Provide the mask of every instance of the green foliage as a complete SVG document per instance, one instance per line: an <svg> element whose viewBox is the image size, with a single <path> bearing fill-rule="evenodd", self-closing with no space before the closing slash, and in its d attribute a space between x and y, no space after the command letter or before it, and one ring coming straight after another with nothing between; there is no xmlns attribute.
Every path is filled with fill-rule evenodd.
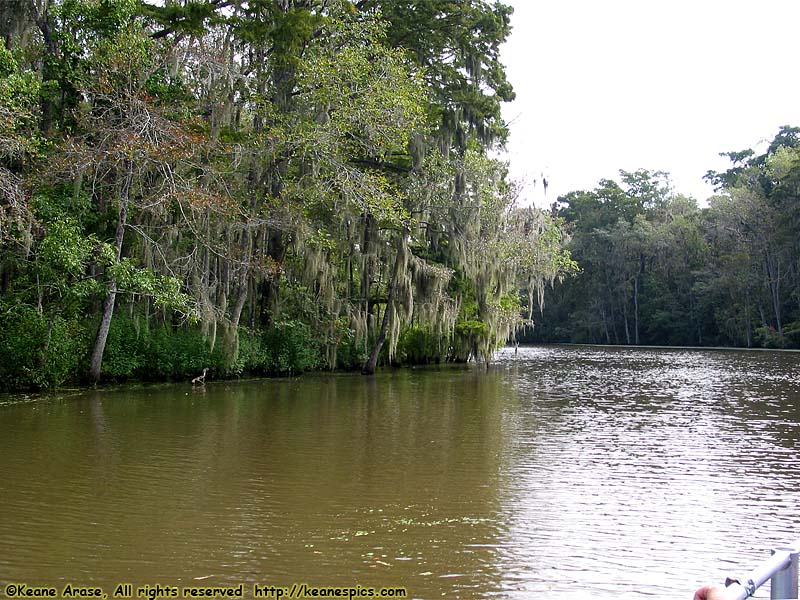
<svg viewBox="0 0 800 600"><path fill-rule="evenodd" d="M243 331L240 337L239 357L234 370L238 373L273 376L291 376L322 367L324 363L319 342L308 325L296 320L287 320L275 324L261 332Z"/></svg>
<svg viewBox="0 0 800 600"><path fill-rule="evenodd" d="M759 346L766 348L777 349L786 347L786 341L783 335L771 326L763 326L755 329L755 340Z"/></svg>
<svg viewBox="0 0 800 600"><path fill-rule="evenodd" d="M456 325L455 330L455 334L468 341L469 345L477 345L488 336L489 329L486 323L476 319L471 319L467 320L460 320Z"/></svg>
<svg viewBox="0 0 800 600"><path fill-rule="evenodd" d="M209 346L208 339L197 330L192 328L182 328L175 330L170 327L159 327L152 332L149 337L145 366L148 378L157 380L162 379L186 380L199 374L205 368L211 368L212 375L222 372L223 358L219 352L212 353Z"/></svg>
<svg viewBox="0 0 800 600"><path fill-rule="evenodd" d="M0 160L14 159L18 160L26 156L34 157L39 156L46 146L46 142L38 130L39 96L41 92L41 84L35 72L22 70L12 54L5 46L4 41L0 39Z"/></svg>
<svg viewBox="0 0 800 600"><path fill-rule="evenodd" d="M51 186L41 185L31 199L30 207L37 219L43 223L65 221L84 230L90 229L98 224L98 216L89 195L81 192L77 193L67 185Z"/></svg>
<svg viewBox="0 0 800 600"><path fill-rule="evenodd" d="M74 118L83 98L81 91L101 79L106 89L110 80L116 78L119 85L119 65L126 62L126 53L134 48L126 42L135 36L138 0L62 0L51 4L47 17L50 25L50 37L43 60L41 97L55 114L61 126L68 130L77 126ZM126 64L148 58L146 53L131 52ZM118 65L113 61L104 61L102 57L112 55L118 50ZM49 117L45 126L50 126Z"/></svg>
<svg viewBox="0 0 800 600"><path fill-rule="evenodd" d="M422 365L434 363L438 363L447 358L447 346L442 338L431 331L429 327L417 325L411 325L404 330L399 339L395 355L395 362L404 365Z"/></svg>
<svg viewBox="0 0 800 600"><path fill-rule="evenodd" d="M337 344L336 355L336 363L334 366L338 369L348 371L353 371L360 370L368 359L368 355L365 344L359 344L353 336L341 341Z"/></svg>
<svg viewBox="0 0 800 600"><path fill-rule="evenodd" d="M447 137L463 150L469 133L486 145L505 139L508 132L500 111L501 102L513 100L514 93L500 61L500 47L510 33L510 20L513 9L499 2L491 3L480 0L470 0L456 3L437 0L424 0L411 3L401 0L366 0L358 4L366 10L377 9L389 23L388 36L390 44L407 48L409 57L424 70L424 74L434 97L430 105L431 120L440 126L440 134Z"/></svg>
<svg viewBox="0 0 800 600"><path fill-rule="evenodd" d="M297 321L289 320L277 323L262 333L261 338L261 346L263 358L263 373L270 375L296 375L320 367L323 363L316 337L307 324Z"/></svg>
<svg viewBox="0 0 800 600"><path fill-rule="evenodd" d="M0 40L0 77L5 78L17 71L18 67L17 63L11 51L6 47L5 40Z"/></svg>
<svg viewBox="0 0 800 600"><path fill-rule="evenodd" d="M146 16L165 29L160 30L165 33L170 30L178 34L200 35L204 34L207 23L214 20L215 10L218 3L208 1L204 2L200 1L183 3L152 4L142 1L139 6L142 15Z"/></svg>
<svg viewBox="0 0 800 600"><path fill-rule="evenodd" d="M787 324L784 328L784 336L787 346L795 348L800 348L800 321L794 321Z"/></svg>
<svg viewBox="0 0 800 600"><path fill-rule="evenodd" d="M541 340L641 344L758 346L776 349L797 345L798 299L800 295L800 270L797 266L800 234L800 128L782 127L763 155L750 150L726 153L733 165L727 172L708 174L721 193L709 199L709 208L698 208L694 200L673 193L663 173L622 173L622 185L606 180L591 192L573 192L559 199L556 207L574 233L569 249L582 268L579 275L563 284L543 317L553 325L539 328L533 339Z"/></svg>
<svg viewBox="0 0 800 600"><path fill-rule="evenodd" d="M193 310L192 300L187 294L183 292L181 282L174 277L157 275L150 270L141 268L136 266L133 259L126 258L112 262L114 256L110 256L107 276L115 279L119 288L123 293L136 294L152 298L158 308L167 308L185 314L190 314ZM105 249L108 253L110 249L107 245Z"/></svg>
<svg viewBox="0 0 800 600"><path fill-rule="evenodd" d="M99 240L92 236L87 237L83 236L77 223L73 220L66 218L52 221L48 224L47 231L39 246L39 256L46 265L54 271L69 277L78 277L84 272L89 261L100 244ZM104 253L101 247L100 254Z"/></svg>
<svg viewBox="0 0 800 600"><path fill-rule="evenodd" d="M186 381L198 375L205 367L211 370L210 378L226 374L223 357L219 350L211 351L208 338L197 329L192 327L175 328L168 326L149 327L144 317L130 318L119 314L112 322L104 356L104 374L109 378L119 380L165 380Z"/></svg>
<svg viewBox="0 0 800 600"><path fill-rule="evenodd" d="M115 251L112 245L100 241L95 234L86 235L76 220L69 217L56 217L46 223L46 231L38 246L36 258L32 268L42 290L63 310L78 310L90 299L104 295L106 289L104 280L86 275L92 267L104 267L105 277L115 279L121 293L136 294L152 298L158 307L171 309L187 314L192 311L191 300L182 290L181 283L174 277L156 275L151 270L137 267L133 259L127 258L116 261Z"/></svg>
<svg viewBox="0 0 800 600"><path fill-rule="evenodd" d="M118 316L112 322L104 355L103 369L106 376L118 380L132 379L147 375L146 368L148 361L150 334L148 329L143 329L138 320L125 317Z"/></svg>
<svg viewBox="0 0 800 600"><path fill-rule="evenodd" d="M32 307L0 305L0 380L4 390L52 389L77 376L80 359L85 353L88 341L86 332L78 319L67 320L59 315L42 315Z"/></svg>
<svg viewBox="0 0 800 600"><path fill-rule="evenodd" d="M174 108L178 105L193 101L187 87L180 74L171 75L163 69L158 69L150 75L144 83L144 90L147 95L152 97L165 106Z"/></svg>
<svg viewBox="0 0 800 600"><path fill-rule="evenodd" d="M79 31L84 34L90 39L97 39L111 37L129 25L135 16L139 5L138 0L63 0L53 8L58 12L56 17L73 26L75 31ZM77 43L83 40L73 40Z"/></svg>
<svg viewBox="0 0 800 600"><path fill-rule="evenodd" d="M314 2L141 2L137 0L53 0L42 14L42 44L13 55L0 45L0 182L14 202L0 205L0 284L9 304L32 305L57 341L62 334L77 344L76 365L47 381L78 379L88 360L87 337L97 339L90 369L111 379L187 379L209 367L214 378L244 374L287 375L324 367L360 368L380 340L388 340L385 358L417 363L489 353L522 323L520 289L542 291L542 284L571 270L561 223L539 211L518 211L505 164L490 157L490 149L507 134L499 106L514 95L499 59L499 48L510 32L510 6L477 0L460 3L421 2L412 8L395 0ZM62 324L78 320L93 326L74 331ZM453 351L452 340L469 349Z"/></svg>
<svg viewBox="0 0 800 600"><path fill-rule="evenodd" d="M3 368L13 386L49 387L80 376L103 307L117 303L106 347L104 373L112 379L187 379L210 367L212 376L287 375L324 367L357 368L377 357L407 363L485 358L535 320L537 339L615 343L726 344L777 346L800 345L800 128L782 127L765 152L730 152L731 170L709 174L721 193L705 207L674 193L664 172L639 170L559 198L552 212L520 207L506 164L491 157L508 133L499 106L514 97L500 60L500 47L510 33L512 8L496 1L376 0L330 2L53 0L42 13L42 39L13 53L0 43L0 271Z"/></svg>
<svg viewBox="0 0 800 600"><path fill-rule="evenodd" d="M478 359L490 338L490 330L489 325L480 319L480 309L478 303L473 299L466 299L462 304L454 330L453 347L452 353L455 360L465 362L471 357Z"/></svg>

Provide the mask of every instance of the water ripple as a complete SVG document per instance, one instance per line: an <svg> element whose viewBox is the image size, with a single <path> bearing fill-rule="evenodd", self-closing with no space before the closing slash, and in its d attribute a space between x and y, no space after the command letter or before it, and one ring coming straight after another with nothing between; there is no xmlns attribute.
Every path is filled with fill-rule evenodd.
<svg viewBox="0 0 800 600"><path fill-rule="evenodd" d="M546 347L503 351L492 369L441 368L383 372L380 377L308 376L294 380L209 384L201 390L175 386L114 391L0 407L0 580L48 584L64 582L192 585L196 582L337 585L403 585L414 598L614 598L690 598L698 585L745 573L766 557L771 547L800 538L800 355L787 353L667 350L582 347Z"/></svg>

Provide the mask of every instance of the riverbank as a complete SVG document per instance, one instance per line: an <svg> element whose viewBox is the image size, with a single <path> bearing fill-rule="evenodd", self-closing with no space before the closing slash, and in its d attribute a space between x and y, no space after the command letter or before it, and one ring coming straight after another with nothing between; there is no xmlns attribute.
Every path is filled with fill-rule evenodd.
<svg viewBox="0 0 800 600"><path fill-rule="evenodd" d="M340 344L336 357L336 368L331 369L325 360L321 345L309 328L297 323L284 324L265 332L242 331L238 337L236 357L232 359L225 340L220 340L212 349L206 336L198 329L171 329L143 330L124 317L118 319L111 331L101 382L96 383L87 378L89 346L58 354L57 360L43 361L41 352L28 352L22 356L6 355L0 365L0 393L18 395L87 390L99 386L104 389L122 386L189 383L207 368L205 381L233 381L254 379L294 377L306 373L359 373L367 354L363 347L359 350L351 343ZM443 360L434 341L413 331L402 336L391 362L384 350L380 362L381 368L412 368L435 364L464 364L464 360ZM761 352L799 353L798 349L682 346L662 345L561 344L527 344L522 347L600 348L614 350ZM495 352L507 353L514 350L514 346L507 346ZM78 341L90 339L85 335L77 336Z"/></svg>
<svg viewBox="0 0 800 600"><path fill-rule="evenodd" d="M277 354L294 358L285 362L285 368L264 368L270 363L262 357L259 361L253 359L252 341L246 335L241 338L242 357L233 369L227 369L219 356L207 351L201 339L196 346L202 349L193 356L173 353L171 363L178 370L166 374L162 369L148 369L146 365L163 359L163 351L146 359L140 356L136 362L145 366L145 377L137 377L127 371L120 377L116 367L115 337L111 339L110 373L99 383L91 383L85 378L76 377L58 386L22 389L0 389L0 404L6 401L23 401L27 398L37 399L73 393L77 394L93 389L110 390L169 385L191 385L192 379L201 375L204 368L209 368L204 383L221 382L292 379L302 375L339 374L351 374L361 376L361 363L343 361L337 369L330 369L312 361L302 361L279 344ZM524 344L518 348L578 348L628 351L632 350L651 351L665 351L783 353L793 354L800 353L799 349L742 348L722 346L706 347L688 346L652 345L560 344ZM436 361L432 358L426 360L418 354L410 356L407 345L401 345L401 353L391 363L383 356L381 370L403 369L461 367L465 365L465 361ZM516 353L514 345L508 345L496 351L493 360ZM245 370L245 366L249 366L251 370ZM305 352L310 350L306 345Z"/></svg>

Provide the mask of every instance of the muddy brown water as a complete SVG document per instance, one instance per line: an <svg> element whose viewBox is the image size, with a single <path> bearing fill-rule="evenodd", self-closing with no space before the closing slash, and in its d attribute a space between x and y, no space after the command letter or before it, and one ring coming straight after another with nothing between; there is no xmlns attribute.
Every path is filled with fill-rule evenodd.
<svg viewBox="0 0 800 600"><path fill-rule="evenodd" d="M749 571L775 546L800 538L800 353L558 347L531 347L501 351L489 373L474 366L383 371L376 377L321 374L292 379L157 386L59 395L0 406L0 597L8 597L9 582L32 586L97 585L111 598L116 586L244 586L244 596L253 598L253 585L405 587L412 598L690 598L695 587Z"/></svg>

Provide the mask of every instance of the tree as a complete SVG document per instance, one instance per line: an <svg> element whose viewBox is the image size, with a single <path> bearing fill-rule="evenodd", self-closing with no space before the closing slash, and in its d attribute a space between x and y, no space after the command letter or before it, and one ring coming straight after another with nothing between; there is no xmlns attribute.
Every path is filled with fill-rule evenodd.
<svg viewBox="0 0 800 600"><path fill-rule="evenodd" d="M125 361L120 345L129 333L139 354L165 357L154 371L181 378L195 361L172 369L167 340L187 335L213 375L287 372L316 365L362 367L367 373L397 358L398 344L418 334L425 340L425 360L490 359L492 351L529 322L546 286L573 270L561 221L542 212L519 208L505 166L489 156L507 135L499 104L514 97L499 59L499 47L510 31L510 7L474 0L453 3L331 0L172 0L163 4L122 0L24 0L26 13L5 32L24 48L0 54L0 283L9 303L24 305L43 341L62 334L83 349L71 352L81 359L44 383L74 377L79 361L88 362L91 379L101 379L111 346L111 375L133 376L143 360ZM275 354L301 345L308 351L289 358Z"/></svg>
<svg viewBox="0 0 800 600"><path fill-rule="evenodd" d="M615 343L706 344L778 347L795 346L800 340L800 296L798 259L800 226L800 128L782 127L763 155L751 150L725 153L733 165L726 172L707 174L718 190L707 209L699 209L693 200L674 194L663 172L621 172L621 183L605 180L590 192L573 192L559 199L554 208L574 231L569 249L582 268L581 274L557 291L558 301L550 316L557 315L553 332L558 331L562 339Z"/></svg>

